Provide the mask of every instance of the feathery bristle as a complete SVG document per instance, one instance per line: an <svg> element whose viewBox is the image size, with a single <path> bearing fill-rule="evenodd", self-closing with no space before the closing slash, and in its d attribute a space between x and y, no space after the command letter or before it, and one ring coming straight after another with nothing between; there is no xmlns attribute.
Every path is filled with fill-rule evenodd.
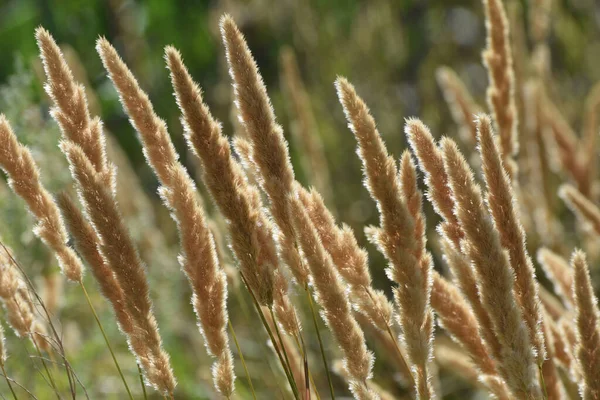
<svg viewBox="0 0 600 400"><path fill-rule="evenodd" d="M545 357L544 337L542 330L542 315L540 309L538 290L534 267L527 250L524 230L519 221L520 219L511 185L503 163L501 154L494 141L491 120L486 116L479 116L476 122L478 134L478 139L483 171L487 188L487 203L503 248L507 250L510 261L510 266L514 273L515 294L522 309L522 314L529 331L530 341L536 353L538 366L542 364Z"/></svg>
<svg viewBox="0 0 600 400"><path fill-rule="evenodd" d="M443 231L447 233L450 240L456 247L460 247L460 241L463 236L459 222L453 212L454 204L448 184L448 178L444 169L443 158L441 153L434 140L430 131L420 120L410 118L406 121L405 130L409 144L419 163L419 166L425 177L425 182L428 188L427 197L433 206L435 210L444 220L444 226Z"/></svg>
<svg viewBox="0 0 600 400"><path fill-rule="evenodd" d="M547 359L543 363L541 369L541 375L543 376L544 388L548 399L562 399L566 398L565 388L560 377L555 359L555 342L553 332L549 325L551 318L547 313L545 313L542 328L545 342Z"/></svg>
<svg viewBox="0 0 600 400"><path fill-rule="evenodd" d="M438 228L446 238L442 240L443 250L448 264L456 278L458 286L465 296L478 319L482 335L493 356L498 358L500 353L500 345L494 334L491 322L488 314L481 302L476 277L468 259L460 251L464 232L454 212L455 205L450 186L448 184L449 179L444 167L443 154L437 146L429 129L420 121L416 119L407 119L405 130L409 142L414 153L425 176L425 182L428 188L427 195L435 210L445 221Z"/></svg>
<svg viewBox="0 0 600 400"><path fill-rule="evenodd" d="M569 184L563 184L559 190L559 195L570 209L574 212L580 221L585 225L589 227L594 231L596 235L600 235L600 209L579 191Z"/></svg>
<svg viewBox="0 0 600 400"><path fill-rule="evenodd" d="M482 112L481 108L476 104L468 90L457 74L450 67L439 67L436 71L436 77L438 84L442 90L444 98L450 109L454 121L458 126L460 135L462 140L474 147L477 135L474 117Z"/></svg>
<svg viewBox="0 0 600 400"><path fill-rule="evenodd" d="M579 383L580 395L585 400L600 399L600 356L597 351L600 347L600 330L599 326L600 318L597 299L592 286L585 254L577 249L572 256L571 263L573 270L573 297L575 304L575 317L574 322L576 327L577 341L577 348L575 354L581 375L581 379Z"/></svg>
<svg viewBox="0 0 600 400"><path fill-rule="evenodd" d="M176 384L167 354L162 347L162 342L152 308L144 265L130 236L110 190L102 179L95 171L93 166L80 147L69 141L65 141L60 145L71 166L72 173L77 183L79 194L86 212L100 239L101 246L100 251L103 257L113 270L125 294L124 305L134 324L134 334L128 336L128 340L142 367L149 382L159 391L165 393L172 393Z"/></svg>
<svg viewBox="0 0 600 400"><path fill-rule="evenodd" d="M335 360L332 368L335 373L341 377L351 385L355 397L359 399L366 398L375 394L379 400L394 400L396 397L391 394L375 383L371 380L368 381L366 386L361 385L357 385L354 383L349 381L350 378L347 373L343 366L343 360Z"/></svg>
<svg viewBox="0 0 600 400"><path fill-rule="evenodd" d="M363 332L353 316L351 306L348 300L345 288L337 273L330 255L325 250L320 242L318 234L308 216L301 201L297 197L290 198L292 220L298 240L311 272L310 277L315 289L316 301L321 305L323 318L331 330L344 354L344 367L352 381L351 388L362 399L375 399L376 395L372 394L366 387L366 382L371 376L373 361L373 356L367 349ZM361 386L361 390L357 390L353 385Z"/></svg>
<svg viewBox="0 0 600 400"><path fill-rule="evenodd" d="M234 83L234 93L240 117L254 149L252 156L261 176L260 182L270 201L270 211L279 230L278 239L281 255L301 287L306 287L308 270L301 260L294 242L294 234L290 219L287 200L292 191L295 178L289 155L288 147L281 126L277 124L272 106L265 85L243 35L230 16L224 15L220 23L221 34L226 49L230 75Z"/></svg>
<svg viewBox="0 0 600 400"><path fill-rule="evenodd" d="M37 309L33 301L34 296L26 282L18 269L17 265L9 250L2 245L0 249L0 300L3 304L6 311L6 318L9 325L13 330L17 337L28 338L43 351L48 353L52 350L50 344L47 339L46 326L39 320L37 313ZM0 365L3 365L6 357L4 336L0 334L1 338Z"/></svg>
<svg viewBox="0 0 600 400"><path fill-rule="evenodd" d="M546 320L545 322L550 330L554 341L554 361L568 373L571 373L575 363L574 360L566 335L559 323L551 320Z"/></svg>
<svg viewBox="0 0 600 400"><path fill-rule="evenodd" d="M116 317L120 327L125 333L130 334L134 331L131 319L127 311L124 307L125 295L121 286L110 266L100 252L101 244L97 233L71 198L65 193L60 193L57 198L58 204L64 216L68 230L73 238L77 249L90 268L99 285L103 295L111 302Z"/></svg>
<svg viewBox="0 0 600 400"><path fill-rule="evenodd" d="M0 166L7 174L9 178L9 184L13 191L25 201L30 211L39 223L34 229L34 233L53 251L66 278L75 282L80 282L83 276L83 265L72 249L67 246L67 236L60 212L53 198L41 183L39 170L29 150L18 142L17 138L4 115L0 115L0 141L2 145L0 149Z"/></svg>
<svg viewBox="0 0 600 400"><path fill-rule="evenodd" d="M327 208L321 195L314 189L308 192L298 184L296 188L300 200L303 204L318 234L323 246L331 257L335 266L345 282L349 285L351 301L358 311L362 313L371 320L374 325L383 331L387 330L392 324L393 307L382 291L373 289L368 264L368 256L365 250L359 247L353 232L349 226L338 227L332 214Z"/></svg>
<svg viewBox="0 0 600 400"><path fill-rule="evenodd" d="M479 325L477 319L456 287L442 277L434 271L431 299L432 306L438 316L438 322L450 335L456 342L460 344L470 357L472 362L483 375L481 381L485 384L494 383L487 388L499 398L509 398L508 390L499 378L496 363L490 354L479 332Z"/></svg>
<svg viewBox="0 0 600 400"><path fill-rule="evenodd" d="M540 248L537 253L537 258L538 262L542 267L549 280L553 283L555 292L559 295L565 305L572 309L573 304L572 289L572 273L568 261L563 258L559 255L546 248Z"/></svg>
<svg viewBox="0 0 600 400"><path fill-rule="evenodd" d="M102 123L99 118L92 118L89 112L86 94L84 87L76 82L62 52L48 31L40 27L36 31L36 37L47 80L45 89L56 106L50 112L60 127L64 138L72 141L82 148L97 172L103 175L110 186L114 187L115 176L114 167L107 161L105 140L102 130Z"/></svg>
<svg viewBox="0 0 600 400"><path fill-rule="evenodd" d="M225 361L233 362L230 353L227 332L228 316L226 303L227 293L226 276L219 263L212 234L209 230L202 206L197 199L196 187L188 173L180 162L164 121L157 116L147 95L139 86L136 79L111 45L105 39L98 42L98 51L113 83L119 94L122 103L141 139L148 164L153 168L162 185L159 189L164 204L170 209L178 227L182 253L179 260L192 288L193 296L193 304L208 351L217 359L213 373L222 375L214 375L215 385L224 396L230 397L234 390L233 365L223 365ZM228 382L230 387L222 386ZM226 379L222 374L229 374Z"/></svg>
<svg viewBox="0 0 600 400"><path fill-rule="evenodd" d="M399 310L399 320L404 332L402 338L411 364L415 372L416 390L420 398L431 398L435 396L430 381L431 377L428 365L432 352L433 313L429 305L432 263L430 254L425 251L424 228L424 220L422 215L420 194L416 187L416 172L409 155L405 153L398 177L394 160L389 154L365 103L357 94L353 86L345 78L337 78L336 85L339 99L342 105L351 129L358 143L358 153L362 161L366 185L380 212L381 228L377 230L376 241L381 252L385 255L389 262L388 276L399 285L395 290L395 297Z"/></svg>
<svg viewBox="0 0 600 400"><path fill-rule="evenodd" d="M499 237L485 209L480 189L474 181L473 173L455 143L449 139L442 139L441 146L444 157L444 163L456 205L455 212L463 228L465 235L463 247L471 260L475 269L482 303L490 317L497 338L501 345L500 373L504 377L509 388L517 397L530 396L536 397L542 395L537 381L534 355L530 344L528 330L523 319L522 312L512 295L514 280L507 252L502 248Z"/></svg>
<svg viewBox="0 0 600 400"><path fill-rule="evenodd" d="M8 254L7 249L1 247L0 252L0 297L5 307L7 320L10 326L18 337L26 337L30 335L33 325L34 317L32 312L34 308L30 301L30 297L23 294L27 292L27 288L25 285Z"/></svg>
<svg viewBox="0 0 600 400"><path fill-rule="evenodd" d="M477 319L481 335L491 354L494 358L499 359L501 354L502 347L494 332L493 325L488 312L483 305L480 295L476 273L469 258L454 247L446 240L442 240L442 249L444 258L455 278L457 285L469 303Z"/></svg>
<svg viewBox="0 0 600 400"><path fill-rule="evenodd" d="M515 80L513 68L512 50L510 44L509 25L504 6L502 0L483 0L486 15L487 47L482 56L485 65L488 71L489 83L487 94L488 106L493 116L499 137L499 146L502 159L510 177L515 179L516 173L516 165L512 158L518 151L518 134L517 130L518 118L515 102Z"/></svg>
<svg viewBox="0 0 600 400"><path fill-rule="evenodd" d="M239 262L242 275L262 305L270 305L274 303L277 316L285 331L293 335L300 331L300 327L296 313L288 297L287 285L278 269L279 263L270 225L262 210L260 195L255 187L249 184L239 164L232 156L228 141L221 131L221 126L214 120L208 108L203 102L201 91L188 72L178 52L173 48L166 48L166 57L177 102L181 110L188 143L200 160L203 167L202 178L220 211L228 222L232 248Z"/></svg>

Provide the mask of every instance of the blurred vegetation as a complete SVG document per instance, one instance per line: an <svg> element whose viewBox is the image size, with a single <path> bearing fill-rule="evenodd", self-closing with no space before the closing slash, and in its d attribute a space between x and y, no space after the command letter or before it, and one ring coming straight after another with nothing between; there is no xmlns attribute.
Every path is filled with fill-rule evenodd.
<svg viewBox="0 0 600 400"><path fill-rule="evenodd" d="M232 91L218 29L218 18L225 12L231 13L244 33L262 72L278 118L291 144L292 158L300 181L307 185L312 172L302 167L301 152L289 133L294 129L294 116L282 84L280 55L285 47L295 52L328 163L334 196L328 199L341 220L351 225L370 254L375 286L388 290L390 285L384 274L384 260L364 239L362 227L378 221L375 205L362 185L359 159L355 155L355 141L347 127L332 84L338 74L349 77L370 107L390 151L397 157L406 146L402 130L404 118L419 115L437 136L458 134L436 81L435 68L450 65L464 81L479 104L484 105L487 76L480 60L486 40L482 5L479 1L453 0L279 0L224 1L36 0L0 0L0 112L8 116L20 140L31 148L41 169L43 181L53 193L72 187L66 163L57 147L60 131L49 115L49 102L45 95L34 30L39 24L47 28L80 68L73 66L79 79L90 87L92 112L99 114L117 144L110 147L121 156L119 173L124 183L118 186L129 225L149 267L150 281L162 335L180 384L176 398L213 398L208 360L189 303L189 290L176 260L178 248L175 227L155 193L158 183L143 158L140 144L120 105L93 45L100 34L114 44L151 98L158 114L165 119L182 159L194 174L196 167L185 146L179 116L163 58L164 46L171 44L180 50L191 73L202 87L213 114L224 123L226 133L233 134ZM600 3L594 0L553 0L549 44L551 59L549 92L577 131L581 128L583 101L593 83L600 79ZM66 286L59 317L71 361L92 398L124 398L109 355L77 288ZM56 263L30 229L34 225L23 204L4 184L0 185L0 236L14 251L27 272L37 280L52 279ZM248 322L254 319L247 295L238 290L229 297L230 312L261 398L280 398L271 377L278 365L266 369L265 337ZM45 381L31 370L33 363L14 361L27 359L26 345L8 333L11 374L43 400ZM115 325L106 301L94 290L92 296L130 382L135 382L137 369ZM385 370L385 353L376 349L378 360L374 372L380 384L397 395L404 393L394 376ZM449 398L483 397L444 371L441 376ZM516 24L525 33L529 28L528 1L507 0L508 7L520 10ZM249 397L242 372L238 372L238 397ZM427 227L433 231L437 221L432 212ZM343 382L336 377L339 393L347 393ZM208 208L212 208L204 189L199 185ZM318 348L311 348L318 369ZM329 348L336 349L329 336L325 338ZM316 377L320 385L326 385L323 376ZM524 46L532 48L529 38Z"/></svg>

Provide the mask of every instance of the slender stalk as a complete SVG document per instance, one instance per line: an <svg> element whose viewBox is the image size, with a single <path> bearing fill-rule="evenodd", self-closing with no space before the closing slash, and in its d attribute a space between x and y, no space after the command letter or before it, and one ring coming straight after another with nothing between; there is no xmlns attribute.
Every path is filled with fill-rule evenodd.
<svg viewBox="0 0 600 400"><path fill-rule="evenodd" d="M256 305L261 319L267 331L271 341L272 342L288 380L295 398L298 400L300 400L300 398L296 383L288 364L285 360L281 353L281 349L280 349L271 330L267 322L263 312L261 308L256 301L255 305Z"/></svg>
<svg viewBox="0 0 600 400"><path fill-rule="evenodd" d="M311 385L312 377L309 368L308 360L306 356L306 353L303 348L303 359L305 386L305 391L304 396L305 400L310 400L311 396L310 389L311 391ZM319 397L318 395L317 393L317 397Z"/></svg>
<svg viewBox="0 0 600 400"><path fill-rule="evenodd" d="M57 361L52 353L49 353L48 356L52 366L52 368L55 372L59 370L60 366L60 363Z"/></svg>
<svg viewBox="0 0 600 400"><path fill-rule="evenodd" d="M254 400L257 400L255 390L253 386L252 380L247 367L242 351L237 339L231 320L228 321L228 322L231 334L233 339L242 363L252 394Z"/></svg>
<svg viewBox="0 0 600 400"><path fill-rule="evenodd" d="M269 310L277 336L281 349L280 349L284 356L285 362L286 360L287 367L290 372L292 371L290 362L280 333L276 318L275 317L272 307L269 307ZM296 388L297 386L297 381L296 383Z"/></svg>
<svg viewBox="0 0 600 400"><path fill-rule="evenodd" d="M386 324L386 330L392 341L400 359L406 369L409 373L409 377L411 385L415 387L415 382L414 377L411 372L411 369L408 364L400 348L396 338L392 331L390 324ZM366 293L370 297L374 304L376 304L371 293L367 289L367 287L364 287ZM376 308L379 314L382 315L381 311L377 306Z"/></svg>
<svg viewBox="0 0 600 400"><path fill-rule="evenodd" d="M267 332L274 347L281 364L288 380L293 393L296 400L300 400L299 394L297 388L295 381L284 360L280 352L279 347L268 324L256 297L245 279L244 274L240 272L243 281L251 295L256 309Z"/></svg>
<svg viewBox="0 0 600 400"><path fill-rule="evenodd" d="M247 321L250 321L250 311L248 308L246 300L244 299L241 291L239 290L235 290L235 294L239 305L242 310L242 314L243 314Z"/></svg>
<svg viewBox="0 0 600 400"><path fill-rule="evenodd" d="M19 400L18 399L10 381L7 374L3 363L0 363L0 367L5 378L9 388L15 400Z"/></svg>
<svg viewBox="0 0 600 400"><path fill-rule="evenodd" d="M250 315L250 311L248 308L247 303L242 294L241 290L235 290L235 294L239 304L242 310L242 313L246 321L251 321ZM271 358L267 358L267 363L272 374L275 379L274 380L278 387L280 392L282 391L278 380L276 379L277 375L273 366ZM259 341L266 352L265 354L271 352L267 345L264 341L261 340Z"/></svg>
<svg viewBox="0 0 600 400"><path fill-rule="evenodd" d="M143 378L143 373L139 364L138 362L137 365L140 381L142 388L143 395L145 400L147 400L147 394Z"/></svg>
<svg viewBox="0 0 600 400"><path fill-rule="evenodd" d="M73 400L75 400L76 396L76 385L78 382L84 392L85 396L89 399L89 397L86 389L77 376L71 365L67 359L65 350L61 341L57 339L57 343L59 347L59 355L61 356L67 375L69 387ZM54 326L51 321L49 312L48 311L42 302L41 298L36 294L41 305L46 315L53 333L56 338L60 338L60 337ZM30 286L32 285L30 281Z"/></svg>
<svg viewBox="0 0 600 400"><path fill-rule="evenodd" d="M314 389L317 400L321 400L318 390L313 378L312 373L311 373L309 368L308 367L307 355L303 338L299 339L297 335L293 335L297 346L300 350L302 355L308 371L308 375L310 383ZM309 388L306 389L310 389L310 386Z"/></svg>
<svg viewBox="0 0 600 400"><path fill-rule="evenodd" d="M134 399L118 362L109 341L105 331L98 316L92 303L88 293L82 281L80 281L80 285L90 308L100 330L114 362L119 374L128 394L129 398L132 400Z"/></svg>
<svg viewBox="0 0 600 400"><path fill-rule="evenodd" d="M336 398L335 397L331 376L328 365L320 333L312 299L308 286L305 286L305 292L306 292L313 320L316 332L325 369L329 385L330 392L332 400Z"/></svg>
<svg viewBox="0 0 600 400"><path fill-rule="evenodd" d="M548 399L547 387L546 386L543 373L543 360L542 362L538 364L538 368L540 377L540 383L542 387L543 391L543 397L544 399Z"/></svg>
<svg viewBox="0 0 600 400"><path fill-rule="evenodd" d="M45 370L48 376L50 384L52 387L58 399L61 400L61 397L59 393L50 370L49 370L44 358L38 345L35 340L32 340L32 341Z"/></svg>
<svg viewBox="0 0 600 400"><path fill-rule="evenodd" d="M387 328L387 332L391 339L394 344L396 350L402 362L406 367L409 372L411 371L411 370L406 361L401 351L398 343L392 331L390 326L388 324ZM409 374L409 378L411 381L411 383L414 387L415 383L414 376L410 372Z"/></svg>
<svg viewBox="0 0 600 400"><path fill-rule="evenodd" d="M4 244L0 239L0 246L13 264L19 270L27 285L30 288L33 295L42 309L55 340L58 348L58 352L62 359L67 375L70 391L75 399L75 383L76 375L69 362L66 357L66 353L61 339L61 335L59 335L52 321L52 318L42 299L37 293L34 285L19 263L13 256L11 252ZM86 396L87 398L87 391L83 385L79 382ZM13 380L17 385L21 386L17 382ZM26 391L26 388L21 387Z"/></svg>
<svg viewBox="0 0 600 400"><path fill-rule="evenodd" d="M29 390L22 384L11 378L8 378L9 380L23 391L26 392L30 399L34 400L38 400L38 398Z"/></svg>

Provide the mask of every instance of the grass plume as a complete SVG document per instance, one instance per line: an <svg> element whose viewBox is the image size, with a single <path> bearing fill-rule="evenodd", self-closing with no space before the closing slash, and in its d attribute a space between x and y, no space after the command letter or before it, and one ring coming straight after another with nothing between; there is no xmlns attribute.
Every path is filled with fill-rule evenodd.
<svg viewBox="0 0 600 400"><path fill-rule="evenodd" d="M192 288L193 293L192 301L208 351L217 359L213 367L213 378L218 391L229 398L233 392L235 376L233 370L233 362L227 334L228 315L226 302L227 296L227 282L225 274L218 260L213 236L208 226L201 204L197 201L195 185L184 167L178 160L178 156L170 139L165 122L157 116L147 95L142 91L133 75L107 40L99 39L97 46L98 51L113 83L119 94L124 108L129 115L133 125L140 135L147 161L153 168L162 185L159 191L166 206L171 210L173 218L178 226L182 252L179 260Z"/></svg>
<svg viewBox="0 0 600 400"><path fill-rule="evenodd" d="M318 234L304 209L302 202L294 197L291 201L291 212L294 228L303 253L311 272L311 282L315 289L316 301L322 306L322 316L334 335L344 355L344 367L350 378L350 388L358 399L375 399L378 397L367 387L367 381L371 376L372 365L374 361L372 353L368 351L362 330L352 315L351 306L346 295L345 288L336 271L333 260L320 243Z"/></svg>
<svg viewBox="0 0 600 400"><path fill-rule="evenodd" d="M70 163L72 173L77 183L80 198L84 206L85 212L101 240L100 252L111 267L125 294L124 305L134 325L132 333L125 332L132 350L136 354L148 380L159 392L172 393L176 384L170 364L169 357L162 347L162 342L152 308L144 265L123 221L114 197L81 148L70 141L64 141L61 147Z"/></svg>
<svg viewBox="0 0 600 400"><path fill-rule="evenodd" d="M220 24L221 34L226 49L230 75L234 83L234 92L236 105L239 111L240 119L253 145L252 157L260 173L260 183L269 198L271 214L278 228L278 243L283 260L290 269L300 286L306 286L308 273L306 266L301 261L294 239L294 234L289 213L288 197L293 193L294 172L290 161L288 148L281 126L277 124L272 106L265 85L243 35L231 17L226 15L221 18Z"/></svg>
<svg viewBox="0 0 600 400"><path fill-rule="evenodd" d="M421 219L420 206L420 199L411 196L421 197L414 189L416 185L414 167L408 157L404 163L398 178L395 161L389 155L366 105L358 96L353 86L345 78L338 78L336 85L339 99L343 107L350 127L358 142L358 153L362 161L366 185L372 197L376 200L381 217L381 227L377 231L377 245L390 263L387 276L399 285L395 290L396 303L399 309L399 320L404 332L402 339L415 375L416 389L420 399L434 398L433 390L430 384L430 372L427 365L432 353L432 344L433 315L429 303L429 296L431 288L431 258L425 250L424 231L424 223ZM403 182L405 188L401 189L399 182Z"/></svg>
<svg viewBox="0 0 600 400"><path fill-rule="evenodd" d="M522 309L522 314L528 328L531 344L535 351L537 363L541 364L545 358L545 351L544 338L542 330L542 315L540 309L538 290L534 267L526 247L525 234L522 226L519 222L520 218L515 206L516 202L508 175L503 163L500 149L495 146L491 122L487 116L480 116L477 120L479 149L482 161L482 166L487 188L487 203L503 248L507 250L511 268L514 272L515 280L514 279L516 297Z"/></svg>
<svg viewBox="0 0 600 400"><path fill-rule="evenodd" d="M60 212L53 198L41 183L39 170L29 150L20 143L4 115L0 115L0 140L3 144L0 150L0 167L9 175L9 184L15 193L23 199L39 224L34 229L34 233L53 251L65 276L71 281L78 282L83 278L83 265L72 249L67 246L68 238Z"/></svg>
<svg viewBox="0 0 600 400"><path fill-rule="evenodd" d="M525 396L536 398L542 396L537 378L535 359L529 340L529 334L520 308L511 294L514 286L514 280L507 252L501 246L499 235L495 229L485 208L480 188L474 181L473 174L464 158L460 153L454 141L445 138L440 144L444 157L444 164L449 177L449 181L456 204L455 212L464 229L466 242L462 245L475 267L480 296L484 307L488 313L496 336L501 346L500 372L513 394L518 397Z"/></svg>
<svg viewBox="0 0 600 400"><path fill-rule="evenodd" d="M598 326L599 320L598 302L592 288L585 254L580 251L574 251L571 261L573 269L573 296L575 303L575 317L574 321L576 326L577 342L576 357L581 375L581 379L579 383L579 388L582 399L587 400L600 398L600 358L597 351L600 347L600 330Z"/></svg>
<svg viewBox="0 0 600 400"><path fill-rule="evenodd" d="M501 0L483 0L486 16L487 46L482 56L488 72L489 82L487 93L487 101L492 114L498 135L500 153L507 172L512 179L516 176L516 165L512 158L518 151L519 141L517 128L518 120L517 109L515 103L515 81L509 26L504 5Z"/></svg>

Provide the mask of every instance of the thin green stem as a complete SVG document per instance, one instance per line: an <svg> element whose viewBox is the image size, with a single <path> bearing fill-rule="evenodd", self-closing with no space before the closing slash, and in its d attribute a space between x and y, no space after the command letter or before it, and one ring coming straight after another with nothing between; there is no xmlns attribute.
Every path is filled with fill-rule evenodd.
<svg viewBox="0 0 600 400"><path fill-rule="evenodd" d="M547 387L546 386L544 377L543 372L543 360L538 366L540 377L541 385L543 389L543 393L544 399L548 399Z"/></svg>
<svg viewBox="0 0 600 400"><path fill-rule="evenodd" d="M15 400L19 400L18 399L6 372L3 361L1 364L0 362L0 367L5 378L9 388Z"/></svg>
<svg viewBox="0 0 600 400"><path fill-rule="evenodd" d="M408 373L412 386L416 386L415 380L411 372L411 370L406 360L404 355L401 350L396 338L393 333L390 324L386 322L386 329L388 334L390 338L393 343L399 358L403 366ZM363 286L365 292L370 298L380 317L384 320L382 310L378 306L373 297L370 290L368 286Z"/></svg>
<svg viewBox="0 0 600 400"><path fill-rule="evenodd" d="M248 307L246 299L244 298L241 290L237 289L234 291L239 305L242 310L242 313L245 319L248 324L252 319ZM280 392L282 392L279 379L277 379L277 374L276 369L273 365L273 360L271 357L267 357L267 362L269 369L275 379L270 380L267 382L274 382L277 386ZM265 351L265 354L267 354L271 351L264 340L258 340Z"/></svg>
<svg viewBox="0 0 600 400"><path fill-rule="evenodd" d="M308 365L308 357L304 343L303 337L298 338L298 335L293 335L297 346L299 348L305 364L309 381L315 393L317 400L321 400L317 387L315 383L311 372ZM307 385L307 390L310 390L310 386Z"/></svg>
<svg viewBox="0 0 600 400"><path fill-rule="evenodd" d="M246 299L244 299L242 291L238 289L235 290L235 295L239 304L243 314L247 321L251 321L250 315L250 311L248 308Z"/></svg>
<svg viewBox="0 0 600 400"><path fill-rule="evenodd" d="M250 374L249 373L241 348L238 342L231 320L228 321L228 322L231 334L235 344L246 375L250 389L251 389L252 395L255 400L257 399L255 391Z"/></svg>
<svg viewBox="0 0 600 400"><path fill-rule="evenodd" d="M26 393L29 397L29 399L38 400L36 396L22 384L11 378L9 378L9 382L10 381L19 388Z"/></svg>
<svg viewBox="0 0 600 400"><path fill-rule="evenodd" d="M295 398L299 400L300 399L296 384L292 374L281 353L281 351L269 325L259 304L256 303L259 315L266 329L272 343L276 351L289 383Z"/></svg>
<svg viewBox="0 0 600 400"><path fill-rule="evenodd" d="M143 395L145 400L147 400L147 395L146 388L144 383L143 374L142 370L138 362L137 365L140 383L142 387L142 389Z"/></svg>
<svg viewBox="0 0 600 400"><path fill-rule="evenodd" d="M293 376L292 371L291 364L289 360L285 346L280 333L276 318L275 317L272 306L271 308L270 306L269 309L272 321L277 335L281 350L283 353L288 369L289 370L291 375ZM294 376L294 383L299 395L299 390Z"/></svg>
<svg viewBox="0 0 600 400"><path fill-rule="evenodd" d="M82 281L79 282L85 297L94 317L99 328L102 334L113 360L130 399L134 400L132 394L119 364L117 360L111 345L104 329L95 309L92 303L88 293Z"/></svg>
<svg viewBox="0 0 600 400"><path fill-rule="evenodd" d="M332 399L335 399L335 396L331 376L329 369L325 352L318 325L318 320L317 320L312 298L308 285L306 285L305 290L308 300L316 332L325 369L329 385L330 393Z"/></svg>
<svg viewBox="0 0 600 400"><path fill-rule="evenodd" d="M286 364L280 352L276 341L263 313L261 307L252 290L249 286L243 274L241 274L243 280L253 300L255 307L268 334L282 366L294 395L295 399L300 400L296 385L293 377L288 369Z"/></svg>
<svg viewBox="0 0 600 400"><path fill-rule="evenodd" d="M48 376L50 384L52 387L58 399L61 400L61 397L59 393L55 383L52 375L48 367L39 347L35 339L32 334L32 341L44 368Z"/></svg>
<svg viewBox="0 0 600 400"><path fill-rule="evenodd" d="M416 386L415 380L411 372L411 370L407 363L405 358L393 333L389 324L385 327L387 328L387 332L390 337L390 338L393 343L399 358L404 366L408 372L410 381L411 381L412 386Z"/></svg>
<svg viewBox="0 0 600 400"><path fill-rule="evenodd" d="M0 245L7 255L14 266L19 270L28 286L31 290L31 292L43 310L55 341L58 348L58 354L61 356L67 375L69 386L73 400L76 396L76 390L75 385L77 380L83 390L86 397L88 397L86 388L77 377L75 372L72 368L66 356L66 352L63 345L61 335L59 335L52 321L52 318L42 299L38 294L33 283L17 260L13 257L11 253L1 240ZM18 382L14 381L14 382L27 392L27 389L21 386Z"/></svg>

